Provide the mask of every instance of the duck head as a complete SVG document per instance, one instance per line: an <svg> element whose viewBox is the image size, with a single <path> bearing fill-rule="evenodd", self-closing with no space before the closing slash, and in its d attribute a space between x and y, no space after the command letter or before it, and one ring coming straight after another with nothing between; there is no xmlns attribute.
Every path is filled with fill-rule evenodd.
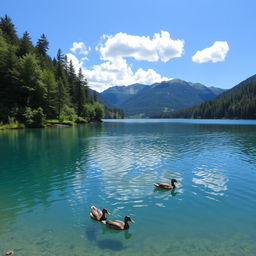
<svg viewBox="0 0 256 256"><path fill-rule="evenodd" d="M105 208L101 211L104 213L105 213L109 215L111 215L111 213Z"/></svg>
<svg viewBox="0 0 256 256"><path fill-rule="evenodd" d="M179 182L175 179L171 179L171 184L175 190L176 186L176 185L174 184Z"/></svg>
<svg viewBox="0 0 256 256"><path fill-rule="evenodd" d="M125 222L129 222L127 221L134 223L136 222L130 218L132 217L128 216L124 216L126 217L124 218Z"/></svg>
<svg viewBox="0 0 256 256"><path fill-rule="evenodd" d="M171 179L171 182L173 183L177 183L179 182L175 179Z"/></svg>

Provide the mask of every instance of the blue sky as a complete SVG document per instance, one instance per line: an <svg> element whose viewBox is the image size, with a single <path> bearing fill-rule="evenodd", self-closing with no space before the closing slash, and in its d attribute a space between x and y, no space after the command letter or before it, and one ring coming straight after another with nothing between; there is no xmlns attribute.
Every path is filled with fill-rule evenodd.
<svg viewBox="0 0 256 256"><path fill-rule="evenodd" d="M256 46L255 19L256 2L252 0L215 1L209 0L161 0L155 1L147 0L131 0L127 1L115 0L50 0L41 1L27 0L7 0L0 3L0 16L9 15L12 19L20 36L27 30L35 43L42 33L46 34L50 44L49 54L54 57L59 47L73 62L77 68L82 67L91 87L100 91L114 85L130 84L137 82L148 84L171 78L178 78L193 82L199 82L209 86L214 86L224 88L230 88L250 76L255 74Z"/></svg>

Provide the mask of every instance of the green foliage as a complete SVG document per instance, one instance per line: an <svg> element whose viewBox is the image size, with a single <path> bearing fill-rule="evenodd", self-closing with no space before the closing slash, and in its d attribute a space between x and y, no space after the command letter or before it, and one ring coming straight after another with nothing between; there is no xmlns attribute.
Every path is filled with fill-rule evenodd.
<svg viewBox="0 0 256 256"><path fill-rule="evenodd" d="M32 51L34 51L32 42L28 32L24 32L23 37L20 39L18 48L17 53L18 56L21 57L27 54L32 53L34 52Z"/></svg>
<svg viewBox="0 0 256 256"><path fill-rule="evenodd" d="M93 105L91 104L84 104L83 109L82 117L83 117L89 122L93 121L95 116L95 109Z"/></svg>
<svg viewBox="0 0 256 256"><path fill-rule="evenodd" d="M45 100L46 95L46 91L44 85L43 87L42 78L42 72L37 60L36 55L32 54L27 54L20 59L20 74L19 78L22 91L23 100L23 104L32 108L36 108L43 105Z"/></svg>
<svg viewBox="0 0 256 256"><path fill-rule="evenodd" d="M25 107L24 116L25 123L26 127L35 128L40 128L45 126L46 120L45 113L44 115L43 110L40 106L38 109L34 109L34 110L29 107Z"/></svg>
<svg viewBox="0 0 256 256"><path fill-rule="evenodd" d="M0 124L0 130L9 129L21 129L25 128L24 124L19 123L14 117L8 117L8 122L5 124L4 125L1 121Z"/></svg>
<svg viewBox="0 0 256 256"><path fill-rule="evenodd" d="M242 119L256 119L256 75L249 78L236 86L230 90L227 91L223 94L216 98L216 99L204 102L202 104L186 109L173 113L168 117L199 118L205 119L214 118Z"/></svg>
<svg viewBox="0 0 256 256"><path fill-rule="evenodd" d="M42 73L42 80L45 91L45 103L44 107L47 118L53 118L57 116L57 104L56 100L57 96L57 82L54 75L53 71L49 70L44 70Z"/></svg>
<svg viewBox="0 0 256 256"><path fill-rule="evenodd" d="M60 116L60 118L59 118L61 122L68 121L72 121L70 122L75 123L78 117L74 109L75 108L69 107L66 105L65 105L62 110Z"/></svg>
<svg viewBox="0 0 256 256"><path fill-rule="evenodd" d="M96 102L96 98L88 94L88 90L87 81L84 77L81 69L76 73L72 62L68 62L67 58L59 48L56 58L52 59L47 54L49 44L46 35L42 34L34 47L28 32L25 32L21 38L17 36L14 25L9 17L6 16L0 19L0 118L1 126L16 127L23 123L28 127L41 127L45 126L45 119L55 119L69 124L82 123L102 118L104 114L104 110L102 106Z"/></svg>
<svg viewBox="0 0 256 256"><path fill-rule="evenodd" d="M95 102L93 105L95 113L95 117L93 117L97 120L101 120L104 116L104 106L98 102Z"/></svg>
<svg viewBox="0 0 256 256"><path fill-rule="evenodd" d="M87 123L87 120L85 118L81 117L77 117L76 123L81 124Z"/></svg>
<svg viewBox="0 0 256 256"><path fill-rule="evenodd" d="M39 38L37 42L36 49L39 55L46 55L47 51L49 48L49 43L45 34L42 34L40 38Z"/></svg>
<svg viewBox="0 0 256 256"><path fill-rule="evenodd" d="M0 28L3 34L3 35L7 42L11 44L16 45L18 41L18 37L16 32L15 27L11 20L11 18L6 15L5 16L5 17L0 19Z"/></svg>

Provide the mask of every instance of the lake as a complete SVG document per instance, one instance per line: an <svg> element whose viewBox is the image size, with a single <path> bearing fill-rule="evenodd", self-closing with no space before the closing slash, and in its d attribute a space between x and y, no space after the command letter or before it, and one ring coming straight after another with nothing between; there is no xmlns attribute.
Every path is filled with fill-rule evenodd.
<svg viewBox="0 0 256 256"><path fill-rule="evenodd" d="M0 131L0 254L7 250L14 250L17 256L31 255L35 256L52 255L73 256L84 255L105 256L126 255L215 256L256 256L256 121L200 120L139 119L135 120L106 120L101 124L94 124L68 128L30 129L24 130ZM130 229L125 231L115 231L107 229L103 224L90 219L89 212L91 204L101 209L105 207L111 212L109 219L122 219L127 214L137 222L130 224ZM154 189L153 182L169 182L172 177L179 181L176 191L162 191Z"/></svg>

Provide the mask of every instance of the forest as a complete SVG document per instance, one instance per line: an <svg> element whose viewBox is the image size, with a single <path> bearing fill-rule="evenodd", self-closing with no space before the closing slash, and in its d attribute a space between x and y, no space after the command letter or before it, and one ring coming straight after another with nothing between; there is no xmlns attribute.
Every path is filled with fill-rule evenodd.
<svg viewBox="0 0 256 256"><path fill-rule="evenodd" d="M250 77L237 85L231 89L221 94L217 97L211 100L206 101L198 105L197 105L177 111L169 112L153 116L159 118L184 118L207 119L256 119L256 74L255 76Z"/></svg>
<svg viewBox="0 0 256 256"><path fill-rule="evenodd" d="M106 107L97 101L97 93L90 94L87 80L84 76L81 69L77 73L72 62L67 60L67 58L60 48L57 52L56 57L52 58L47 54L49 47L49 43L45 34L42 34L34 46L28 31L24 32L21 38L18 37L15 26L12 22L11 18L6 15L0 19L0 127L14 128L33 127L44 127L52 123L61 123L71 125L77 123L86 123L100 120L105 117L122 117L123 113L118 109L111 109Z"/></svg>

